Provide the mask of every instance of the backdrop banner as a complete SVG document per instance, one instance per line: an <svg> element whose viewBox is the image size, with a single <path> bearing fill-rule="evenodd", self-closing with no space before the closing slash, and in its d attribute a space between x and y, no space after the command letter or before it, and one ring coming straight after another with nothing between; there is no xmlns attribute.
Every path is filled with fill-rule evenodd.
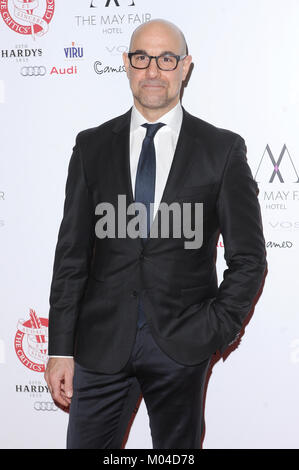
<svg viewBox="0 0 299 470"><path fill-rule="evenodd" d="M0 447L4 449L65 449L68 414L55 406L43 376L47 361L49 296L56 242L62 215L68 165L78 131L98 125L127 111L132 106L132 97L121 54L128 49L131 34L136 27L154 18L168 19L178 25L185 34L194 67L181 100L186 110L218 127L229 129L240 134L246 141L248 162L258 186L267 249L268 271L262 294L239 342L222 357L217 359L208 378L205 400L205 436L202 449L252 449L299 448L298 423L299 322L297 305L299 244L299 60L298 0L187 0L15 0L0 0L0 129L1 134L0 169L0 218L1 300L0 357L1 390L0 411ZM129 431L126 449L153 449L146 407L143 399ZM217 249L217 268L220 284L225 266L223 241L220 237Z"/></svg>

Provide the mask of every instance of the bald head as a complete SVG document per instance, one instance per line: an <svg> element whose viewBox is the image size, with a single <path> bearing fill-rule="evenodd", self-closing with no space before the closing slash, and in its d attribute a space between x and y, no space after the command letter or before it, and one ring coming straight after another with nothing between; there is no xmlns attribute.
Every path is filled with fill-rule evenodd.
<svg viewBox="0 0 299 470"><path fill-rule="evenodd" d="M142 35L146 33L151 34L154 36L158 36L162 32L170 35L173 39L177 41L178 46L179 50L176 52L180 55L187 54L187 46L184 34L182 32L177 26L169 21L162 19L155 19L142 24L134 30L133 35L132 33L129 49L130 51L134 51L136 42Z"/></svg>
<svg viewBox="0 0 299 470"><path fill-rule="evenodd" d="M123 59L130 85L133 94L135 106L148 121L153 122L174 107L180 101L180 90L189 70L192 59L191 55L187 55L186 50L186 42L183 34L177 26L167 20L159 19L155 19L140 25L132 34L130 45L130 55L124 51L123 55ZM167 64L172 63L174 68L167 69L161 59ZM146 57L152 57L146 62ZM135 57L133 64L132 57ZM176 57L176 64L173 58ZM145 62L148 64L144 67Z"/></svg>

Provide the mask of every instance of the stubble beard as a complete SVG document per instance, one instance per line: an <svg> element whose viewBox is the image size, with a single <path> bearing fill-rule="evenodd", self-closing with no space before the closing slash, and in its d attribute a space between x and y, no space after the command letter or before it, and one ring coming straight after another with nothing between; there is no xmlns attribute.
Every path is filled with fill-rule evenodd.
<svg viewBox="0 0 299 470"><path fill-rule="evenodd" d="M171 97L169 97L167 88L165 88L165 92L162 94L156 94L149 95L141 89L140 88L137 92L133 93L133 95L135 99L142 107L154 110L155 109L162 109L167 108L176 100L177 96Z"/></svg>
<svg viewBox="0 0 299 470"><path fill-rule="evenodd" d="M134 97L141 106L145 108L152 109L156 109L167 108L171 101L168 97L167 95L163 97L152 97L144 96L142 93L134 95Z"/></svg>

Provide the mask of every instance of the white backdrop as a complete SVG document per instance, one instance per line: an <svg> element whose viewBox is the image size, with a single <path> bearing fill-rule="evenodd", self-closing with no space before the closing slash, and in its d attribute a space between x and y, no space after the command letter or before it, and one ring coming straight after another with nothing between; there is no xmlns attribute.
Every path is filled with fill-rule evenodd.
<svg viewBox="0 0 299 470"><path fill-rule="evenodd" d="M57 234L62 215L67 169L76 134L83 129L95 126L126 111L132 104L127 78L123 71L121 54L127 48L132 31L142 22L159 17L171 20L184 30L194 64L194 69L183 99L183 104L188 111L217 126L234 130L245 138L248 150L248 162L261 190L259 195L268 250L269 271L262 294L240 344L227 358L216 363L208 383L205 407L206 432L203 448L298 448L299 319L296 301L298 292L299 172L298 114L299 102L298 22L299 0L187 0L119 0L119 7L113 0L105 7L106 0L39 0L39 6L31 4L33 11L21 9L23 1L0 0L0 81L1 147L0 192L1 320L0 339L1 409L0 448L65 448L67 415L53 406L42 373L46 359L46 342L49 292ZM126 448L152 448L146 408L143 400L130 432ZM219 282L224 266L222 246L218 250Z"/></svg>

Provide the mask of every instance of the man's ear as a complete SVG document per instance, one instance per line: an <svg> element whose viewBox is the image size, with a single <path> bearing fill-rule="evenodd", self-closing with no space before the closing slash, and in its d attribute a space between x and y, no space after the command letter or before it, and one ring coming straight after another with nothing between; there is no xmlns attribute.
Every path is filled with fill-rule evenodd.
<svg viewBox="0 0 299 470"><path fill-rule="evenodd" d="M187 56L183 61L183 81L184 81L188 73L190 66L192 62L192 57L191 55L187 55Z"/></svg>
<svg viewBox="0 0 299 470"><path fill-rule="evenodd" d="M123 61L126 71L127 77L129 77L129 61L128 54L125 52L123 52L122 57L123 57Z"/></svg>

